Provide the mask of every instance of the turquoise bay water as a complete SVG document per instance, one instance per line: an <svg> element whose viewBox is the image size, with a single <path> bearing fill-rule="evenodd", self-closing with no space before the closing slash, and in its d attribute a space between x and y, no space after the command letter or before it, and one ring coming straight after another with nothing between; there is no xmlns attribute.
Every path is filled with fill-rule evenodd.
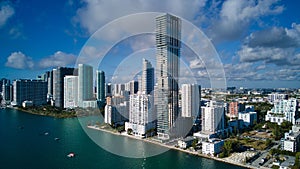
<svg viewBox="0 0 300 169"><path fill-rule="evenodd" d="M33 115L10 109L0 109L0 169L88 169L110 169L114 168L127 169L139 169L143 168L148 169L163 169L167 168L178 169L186 168L197 169L218 169L223 168L238 169L243 168L236 166L195 156L173 150L170 150L156 156L145 158L127 158L113 154L101 148L90 139L83 130L77 118L67 119L57 119L48 117ZM105 138L101 134L102 139L114 140L118 142L122 142L125 147L131 143L130 139L105 133ZM76 158L68 158L66 155L71 152L76 152ZM50 133L47 135L43 134L46 132ZM61 139L56 141L56 137Z"/></svg>

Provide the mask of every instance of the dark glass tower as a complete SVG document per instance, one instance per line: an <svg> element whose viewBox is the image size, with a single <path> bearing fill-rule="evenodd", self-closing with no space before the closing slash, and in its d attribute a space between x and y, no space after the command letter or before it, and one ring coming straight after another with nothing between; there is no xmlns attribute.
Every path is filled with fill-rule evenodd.
<svg viewBox="0 0 300 169"><path fill-rule="evenodd" d="M172 135L171 131L174 126L175 128L175 121L178 116L178 87L179 65L180 51L181 43L180 45L181 33L181 20L178 18L169 14L166 14L161 16L156 17L156 55L157 65L156 69L157 85L155 92L158 92L154 95L156 95L157 121L157 130L158 138L163 139L169 139Z"/></svg>

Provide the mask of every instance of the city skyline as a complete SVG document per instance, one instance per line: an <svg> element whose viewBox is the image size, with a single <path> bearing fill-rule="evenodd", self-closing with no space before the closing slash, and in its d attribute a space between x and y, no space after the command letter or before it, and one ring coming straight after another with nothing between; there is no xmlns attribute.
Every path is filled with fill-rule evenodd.
<svg viewBox="0 0 300 169"><path fill-rule="evenodd" d="M119 17L138 12L168 12L188 20L201 29L214 44L223 64L227 81L227 86L247 87L251 88L256 87L274 88L281 87L297 88L299 84L299 22L299 15L295 3L284 1L241 1L232 0L208 2L204 1L196 1L187 3L179 2L168 8L173 1L168 1L159 7L154 3L144 2L135 4L142 7L137 11L129 4L123 4L121 8L117 3L105 2L93 4L91 0L86 0L81 3L69 0L56 2L48 1L41 2L25 1L7 1L0 2L1 18L0 26L1 38L3 46L0 50L1 54L0 60L2 77L10 79L35 79L36 75L42 74L45 70L50 70L58 66L67 66L74 67L78 55L87 38L96 30L107 23ZM197 71L203 67L198 60L188 62L189 66ZM118 12L111 16L100 15L108 6ZM128 48L135 48L138 43L131 43ZM113 74L107 74L105 78L110 79ZM230 6L235 6L237 10L230 10ZM106 34L108 39L113 38L111 34ZM103 18L90 16L107 16ZM91 48L89 52L94 52Z"/></svg>

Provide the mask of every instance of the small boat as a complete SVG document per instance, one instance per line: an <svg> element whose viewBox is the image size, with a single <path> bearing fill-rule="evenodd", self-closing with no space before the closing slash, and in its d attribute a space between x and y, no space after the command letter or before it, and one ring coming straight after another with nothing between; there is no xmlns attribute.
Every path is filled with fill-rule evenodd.
<svg viewBox="0 0 300 169"><path fill-rule="evenodd" d="M71 158L75 157L75 153L70 153L66 156L70 158Z"/></svg>
<svg viewBox="0 0 300 169"><path fill-rule="evenodd" d="M61 139L57 137L53 139L56 141L59 141Z"/></svg>
<svg viewBox="0 0 300 169"><path fill-rule="evenodd" d="M49 133L47 132L45 132L44 135L49 135Z"/></svg>

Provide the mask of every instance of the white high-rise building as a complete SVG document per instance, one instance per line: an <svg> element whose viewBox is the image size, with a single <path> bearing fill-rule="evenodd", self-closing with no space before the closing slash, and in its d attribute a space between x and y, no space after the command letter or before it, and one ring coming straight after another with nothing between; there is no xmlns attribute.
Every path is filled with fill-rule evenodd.
<svg viewBox="0 0 300 169"><path fill-rule="evenodd" d="M145 137L148 130L156 128L154 121L153 121L155 117L154 112L152 109L153 97L145 92L143 93L139 92L136 94L130 95L129 116L129 122L125 122L125 130L127 130L131 129L133 134L137 136Z"/></svg>
<svg viewBox="0 0 300 169"><path fill-rule="evenodd" d="M93 99L93 67L89 65L81 64L79 64L78 67L78 105L79 107L83 107L83 101L87 101Z"/></svg>
<svg viewBox="0 0 300 169"><path fill-rule="evenodd" d="M199 105L200 95L199 86L196 84L183 84L182 87L181 91L182 95L181 94L182 101L181 99L182 105L182 111L181 116L184 117L193 117L193 119L196 119L199 112Z"/></svg>
<svg viewBox="0 0 300 169"><path fill-rule="evenodd" d="M169 14L165 14L160 16L156 17L156 57L157 63L156 70L157 86L155 92L157 97L155 102L157 103L157 133L159 139L169 139L172 135L172 130L175 126L175 122L178 116L179 109L178 102L178 94L179 63L181 43L181 20L177 17L173 16Z"/></svg>
<svg viewBox="0 0 300 169"><path fill-rule="evenodd" d="M65 76L64 79L64 108L74 108L78 106L78 76L73 76L69 75L71 76Z"/></svg>
<svg viewBox="0 0 300 169"><path fill-rule="evenodd" d="M216 102L210 101L210 103L205 106L202 106L201 109L202 127L202 128L201 132L204 133L210 134L217 133L224 130L225 120L224 108L223 104L219 104Z"/></svg>
<svg viewBox="0 0 300 169"><path fill-rule="evenodd" d="M279 125L284 121L288 121L292 123L293 124L295 124L295 120L299 117L298 104L298 103L297 99L291 98L293 99L283 100L278 100L274 102L274 106L269 112L268 110L266 117L265 115L265 120L268 121L278 123Z"/></svg>
<svg viewBox="0 0 300 169"><path fill-rule="evenodd" d="M52 83L53 91L52 89L53 96L52 96L54 100L56 97L56 92L57 88L56 90L57 84L57 78L58 80L57 73L57 69L53 69L53 82L52 80L53 85Z"/></svg>

